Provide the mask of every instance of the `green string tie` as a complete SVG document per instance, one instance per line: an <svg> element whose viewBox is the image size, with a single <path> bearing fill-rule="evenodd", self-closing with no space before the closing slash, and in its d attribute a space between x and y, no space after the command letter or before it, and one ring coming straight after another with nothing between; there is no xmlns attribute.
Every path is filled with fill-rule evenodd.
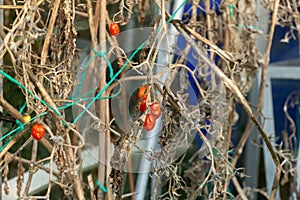
<svg viewBox="0 0 300 200"><path fill-rule="evenodd" d="M107 191L107 190L104 186L100 184L98 180L97 179L96 184L97 188L99 185L99 187L105 194Z"/></svg>
<svg viewBox="0 0 300 200"><path fill-rule="evenodd" d="M230 15L234 20L235 18L235 16L233 10L233 6L234 5L230 4L227 6L229 7Z"/></svg>

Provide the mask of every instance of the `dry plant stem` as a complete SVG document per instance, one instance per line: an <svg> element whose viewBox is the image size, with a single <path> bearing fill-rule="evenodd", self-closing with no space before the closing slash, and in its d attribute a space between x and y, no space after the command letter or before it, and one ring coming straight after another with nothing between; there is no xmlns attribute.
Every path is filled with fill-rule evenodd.
<svg viewBox="0 0 300 200"><path fill-rule="evenodd" d="M269 197L267 193L268 192L266 192L262 189L254 189L254 192L256 192L260 194L266 198L264 199L269 199Z"/></svg>
<svg viewBox="0 0 300 200"><path fill-rule="evenodd" d="M208 174L204 180L203 180L201 184L195 191L192 196L192 199L196 199L197 197L198 192L202 190L208 181L212 173L213 171L214 173L215 167L214 159L213 155L212 148L210 144L210 143L206 137L198 127L196 127L196 130L198 134L205 144L209 150L210 151L211 159L211 166ZM187 119L188 121L188 118Z"/></svg>
<svg viewBox="0 0 300 200"><path fill-rule="evenodd" d="M268 42L266 48L262 65L262 69L260 86L259 91L259 97L257 107L257 111L254 116L256 118L258 117L263 107L264 97L264 93L266 81L267 72L267 68L269 64L270 53L271 49L274 32L277 20L277 16L279 3L279 0L274 1L274 6L270 28ZM250 121L245 129L245 130L236 149L235 153L232 160L232 165L234 165L235 166L237 162L239 157L242 153L243 148L254 125L254 121ZM281 167L276 169L277 170L271 195L271 198L274 198L276 193L277 187L278 186L274 187L279 183L275 180L279 180L280 176ZM277 166L279 165L275 163Z"/></svg>
<svg viewBox="0 0 300 200"><path fill-rule="evenodd" d="M46 195L46 196L49 200L51 191L52 186L53 174L54 174L53 169L53 164L54 154L56 149L56 145L54 145L53 149L50 156L49 155L50 160L49 164L50 164L49 181L49 183Z"/></svg>
<svg viewBox="0 0 300 200"><path fill-rule="evenodd" d="M57 113L54 113L55 120L58 130L64 133L67 133L63 136L65 136L65 141L69 146L71 143L70 138L68 132L63 126L61 122L60 117L56 115L58 113L57 108L51 97L49 95L46 90L43 86L35 76L29 69L27 72L31 81L39 91L45 102L46 102L57 111ZM75 193L78 199L84 199L84 194L82 186L81 181L77 175L71 175L72 178L74 182L74 187ZM66 152L69 166L72 166L72 162L74 159L73 152L71 148L65 147Z"/></svg>
<svg viewBox="0 0 300 200"><path fill-rule="evenodd" d="M197 12L199 1L200 0L195 0L193 1L192 10L192 14L191 19L189 23L189 24L192 28L193 32L194 31L196 30L197 18ZM178 63L180 64L184 63L187 55L191 48L191 47L188 43L187 46L185 48L183 54L182 52L182 56L180 59L177 63L176 66ZM172 70L170 73L169 77L170 77L168 81L165 81L171 83L172 81L175 77L177 73L179 68L175 68L175 70ZM199 87L198 81L195 81L195 82L197 85L199 91L202 97L204 97L204 92L200 86ZM190 72L190 74L192 74L194 80L196 80L194 74L191 69L185 66L184 68Z"/></svg>
<svg viewBox="0 0 300 200"><path fill-rule="evenodd" d="M275 0L274 5L274 11L273 11L271 24L270 26L269 37L266 49L264 56L264 59L262 64L262 68L261 81L259 91L259 96L258 103L257 108L258 106L258 111L261 111L263 107L265 86L267 73L267 69L269 64L270 59L270 55L272 44L274 33L275 28L277 20L277 16L279 3L280 0Z"/></svg>
<svg viewBox="0 0 300 200"><path fill-rule="evenodd" d="M93 13L92 0L87 0L87 7L88 15L88 19L90 30L91 39L92 43L92 49L98 50L96 49L98 44L97 40L96 31L94 23L94 17Z"/></svg>
<svg viewBox="0 0 300 200"><path fill-rule="evenodd" d="M98 51L98 44L96 35L96 31L94 23L95 20L94 19L92 3L92 0L88 0L87 3L87 8L88 20L89 24L92 48L90 54L91 59L94 55L94 52L97 51ZM94 71L95 63L96 61L97 63L97 58L91 61L90 66L88 69L87 76L88 77L92 75L91 73ZM87 86L84 87L83 91L87 91L88 89L86 88ZM78 139L77 138L76 139L74 134L74 141ZM76 124L80 124L80 119L79 122ZM97 13L97 10L96 11Z"/></svg>
<svg viewBox="0 0 300 200"><path fill-rule="evenodd" d="M2 158L13 145L30 129L30 127L28 126L26 126L24 130L16 135L9 143L6 147L2 148L4 149L0 152L0 158Z"/></svg>
<svg viewBox="0 0 300 200"><path fill-rule="evenodd" d="M230 42L230 25L231 25L230 14L229 8L227 5L225 9L226 13L226 17L228 18L226 18L228 21L228 23L227 23L229 26L228 25L225 29L224 44L224 49L225 51L229 51ZM226 6L226 2L227 2L226 0L225 4Z"/></svg>
<svg viewBox="0 0 300 200"><path fill-rule="evenodd" d="M33 71L27 70L27 72L31 81L39 91L41 95L45 102L51 106L55 110L54 115L55 118L57 123L56 124L60 130L60 131L64 130L63 126L60 119L60 116L58 116L58 112L59 113L56 105L53 100L48 93L44 87L32 72ZM66 137L69 137L68 133L67 135L66 133Z"/></svg>
<svg viewBox="0 0 300 200"><path fill-rule="evenodd" d="M8 46L9 41L13 35L16 30L20 25L24 19L21 19L21 21L17 21L17 20L14 21L18 23L14 23L12 29L8 30L8 32L5 37L2 43L1 42L1 46L0 48L2 51L0 55L0 59L2 59L6 52L7 51L8 51L11 57L12 61L13 64L15 61L14 57L9 47ZM18 14L17 18L21 17ZM25 16L26 15L21 16L24 18Z"/></svg>
<svg viewBox="0 0 300 200"><path fill-rule="evenodd" d="M127 197L134 196L137 194L139 193L137 192L131 192L133 193L129 193L122 195L122 199L129 198ZM132 198L136 199L134 197Z"/></svg>
<svg viewBox="0 0 300 200"><path fill-rule="evenodd" d="M193 30L195 31L195 29L197 21L197 10L199 2L199 0L195 0L193 1L192 10L192 16L190 21L190 25L191 25Z"/></svg>
<svg viewBox="0 0 300 200"><path fill-rule="evenodd" d="M250 117L253 122L257 127L270 153L274 162L277 167L277 171L275 178L271 195L271 197L276 194L277 187L274 187L274 184L278 184L280 177L280 173L277 172L281 171L281 167L280 162L276 153L274 150L272 145L267 135L264 131L259 122L254 115L247 101L243 95L234 83L222 72L220 68L213 63L212 61L207 58L205 53L203 49L195 44L193 40L192 41L190 37L182 28L183 24L182 23L180 27L178 24L174 23L174 25L177 29L183 36L192 46L197 53L201 58L216 74L222 80L225 85L233 94L242 105L244 108L246 112Z"/></svg>
<svg viewBox="0 0 300 200"><path fill-rule="evenodd" d="M3 41L6 36L5 31L4 33L4 28L2 24L0 24L0 36ZM2 64L3 64L3 63L2 62Z"/></svg>
<svg viewBox="0 0 300 200"><path fill-rule="evenodd" d="M235 58L229 53L221 49L215 44L210 41L206 38L202 36L195 31L191 28L182 24L182 28L183 28L188 32L194 37L204 43L208 45L223 59L233 63L235 62ZM173 20L173 22L180 22L177 20Z"/></svg>
<svg viewBox="0 0 300 200"><path fill-rule="evenodd" d="M236 189L241 197L242 200L247 200L248 199L244 192L245 191L241 188L239 183L237 179L235 178L237 177L233 177L232 180L234 184Z"/></svg>
<svg viewBox="0 0 300 200"><path fill-rule="evenodd" d="M174 65L170 65L170 69L175 68L181 67L182 68L189 72L195 82L196 85L198 90L202 95L203 98L204 96L204 92L199 83L197 80L197 79L194 72L196 71L193 71L188 67L186 65L180 64L176 64Z"/></svg>
<svg viewBox="0 0 300 200"><path fill-rule="evenodd" d="M32 170L34 169L31 169L35 166L31 165L29 167L29 175L27 181L26 186L24 190L23 197L26 197L28 194L30 187L33 176L33 174L34 174ZM31 161L33 164L36 160L37 154L38 145L38 141L37 140L33 140L32 153L31 157Z"/></svg>
<svg viewBox="0 0 300 200"><path fill-rule="evenodd" d="M209 41L212 41L212 38L213 34L211 28L211 20L210 11L211 13L210 6L210 0L205 0L205 8L206 16L207 28L207 32ZM213 59L214 54L212 51L210 54L210 58Z"/></svg>
<svg viewBox="0 0 300 200"><path fill-rule="evenodd" d="M75 13L77 15L83 17L88 18L88 14L87 13L76 10Z"/></svg>
<svg viewBox="0 0 300 200"><path fill-rule="evenodd" d="M211 30L211 18L210 13L211 15L210 4L210 0L205 0L205 8L206 16L207 32L207 36L209 41L213 42L212 38L213 36L213 34ZM215 79L215 76L212 75L211 78L211 84L212 90L215 90L217 87ZM214 55L214 51L210 51L210 59L213 60ZM210 47L208 45L207 50L208 52ZM216 118L213 116L212 114L212 118Z"/></svg>
<svg viewBox="0 0 300 200"><path fill-rule="evenodd" d="M91 174L90 174L87 176L88 182L90 193L90 195L92 200L96 200L96 195L95 197L94 190L95 190L94 187L94 183L93 178Z"/></svg>
<svg viewBox="0 0 300 200"><path fill-rule="evenodd" d="M126 122L128 121L127 116L125 113L127 112L127 108L126 101L127 103L126 96L126 92L125 90L121 90L123 91L121 92L123 104L122 105L124 116L124 120L122 121ZM118 62L119 68L121 68L124 64L121 54L121 53L119 48L115 48L115 50ZM128 174L129 178L130 191L133 192L135 191L134 181L133 174L129 172ZM119 46L117 38L114 36L111 37L115 46ZM132 168L131 159L129 156L128 163L128 167L129 171L133 171L131 170ZM120 77L123 77L125 75L125 71L122 71L120 75ZM109 26L110 24L110 20L108 16L107 17L107 22ZM126 84L124 81L121 87L126 88ZM134 200L135 198L136 197L132 196L131 199ZM107 93L110 94L110 92Z"/></svg>
<svg viewBox="0 0 300 200"><path fill-rule="evenodd" d="M118 62L119 68L121 68L122 67L124 63L122 58L121 53L119 48L115 48L115 50ZM123 113L125 113L126 113L126 91L122 89L121 96L122 94L123 109ZM109 42L110 42L112 46L116 46L119 47L118 41L116 37L114 36L113 35L110 39L108 35ZM130 188L131 192L134 192L134 184L133 175L130 172L129 175ZM107 167L106 174L106 182L109 183L110 181L110 175L111 169ZM109 188L108 187L107 196L108 200L110 200L113 198L112 195L112 190ZM108 143L107 144L107 149L106 158L109 159L110 157L110 149ZM111 90L115 87L110 87L114 85L116 84L113 84L107 89L107 95L105 96L109 96L111 94ZM106 141L111 141L111 137L109 129L107 129L106 136L108 140ZM109 12L106 12L106 21L109 27L111 23L108 15L107 13ZM109 112L110 111L107 111L106 122L110 122ZM129 171L131 171L131 160L129 160L128 163ZM128 121L127 120L127 115L125 114L124 117L124 122ZM120 76L123 77L125 73L126 72L122 71ZM109 101L106 101L108 105L107 106L107 110L110 106L109 105ZM126 87L126 83L123 83L122 87ZM116 85L118 85L117 81Z"/></svg>
<svg viewBox="0 0 300 200"><path fill-rule="evenodd" d="M95 14L93 20L94 18L94 26L95 24L94 28L96 36L97 39L98 37L99 24L100 16L100 10L101 0L98 0L96 4L95 10Z"/></svg>
<svg viewBox="0 0 300 200"><path fill-rule="evenodd" d="M251 121L250 120L246 127L237 146L232 159L232 165L235 166L239 158L239 157L242 153L243 148L253 127L254 125L255 124ZM259 114L259 112L256 112L255 115L256 118Z"/></svg>
<svg viewBox="0 0 300 200"><path fill-rule="evenodd" d="M215 173L215 165L213 153L210 143L199 127L195 127L196 130L198 135L199 135L203 142L207 147L211 156L211 164L210 169L207 176L205 178L201 183L201 184L192 195L192 199L196 199L197 197L198 192L201 191L209 180L210 177L212 173ZM178 111L179 111L184 118L192 124L193 123L188 116L186 116L182 109L178 106L176 102L170 101L171 105ZM164 92L157 83L154 83L155 87L163 96ZM164 88L171 97L175 97L174 93L171 91L166 87ZM172 99L177 99L175 98L174 98Z"/></svg>
<svg viewBox="0 0 300 200"><path fill-rule="evenodd" d="M43 137L41 141L40 139L40 141L47 150L48 152L52 152L53 147L52 147L51 143L46 139L44 138Z"/></svg>
<svg viewBox="0 0 300 200"><path fill-rule="evenodd" d="M0 9L21 9L24 7L21 5L0 5Z"/></svg>
<svg viewBox="0 0 300 200"><path fill-rule="evenodd" d="M105 132L107 139L105 143L106 155L106 162L108 162L110 158L111 153L110 148L110 142L108 141L111 141L110 133L110 129L108 127ZM108 110L109 106L109 102L110 101L106 100L104 102L106 105L107 110L106 115L106 122L109 122L110 120L110 114ZM108 200L112 200L113 198L112 191L110 187L107 187L107 192L106 199ZM109 183L110 181L110 174L111 170L107 165L106 170L106 182ZM106 96L109 96L110 93L106 92Z"/></svg>
<svg viewBox="0 0 300 200"><path fill-rule="evenodd" d="M92 2L93 1L89 0L87 2L87 16L84 16L88 18L89 25L90 29L90 33L92 45L92 52L91 50L90 55L91 59L94 55L94 51L93 50L97 51L98 49L98 44L96 34L95 24L94 19ZM97 61L97 57L96 60L92 60L90 64L90 67L88 68L87 77L91 76L92 71L93 72L95 65L95 61ZM77 141L77 136L75 135L74 134L73 139L74 142ZM85 88L88 86L84 86L83 91L87 91L89 89ZM80 120L76 123L79 124L80 124ZM96 11L97 13L97 10Z"/></svg>
<svg viewBox="0 0 300 200"><path fill-rule="evenodd" d="M27 72L31 81L39 91L41 95L45 102L51 106L54 110L54 114L53 116L55 117L56 123L57 126L60 131L64 129L61 122L59 115L58 117L58 113L59 113L55 103L54 102L44 87L41 83L36 77L31 70L27 70Z"/></svg>
<svg viewBox="0 0 300 200"><path fill-rule="evenodd" d="M9 153L11 152L7 152L7 155L12 156L13 156L13 160L19 161L20 159L21 161L21 162L25 164L30 165L32 164L32 161L28 160L24 158L18 157L20 156L14 156L16 155ZM44 172L50 173L50 168L46 167L42 165L39 166L40 169L46 171ZM58 173L54 172L52 173L57 177L59 176Z"/></svg>
<svg viewBox="0 0 300 200"><path fill-rule="evenodd" d="M235 106L234 99L232 98L228 101L231 101L231 107L232 109L229 116L229 120L227 128L228 129L227 134L226 142L226 146L225 153L226 151L225 158L227 161L228 159L228 153L226 152L229 152L231 143L232 130L233 118L234 118ZM227 169L226 170L226 176L223 190L223 194L225 194L223 198L226 199L226 196L228 185L230 181L230 174L228 172L228 167L226 164Z"/></svg>
<svg viewBox="0 0 300 200"><path fill-rule="evenodd" d="M115 48L115 50L118 62L119 68L121 68L124 64L121 54L120 50L119 48ZM127 103L126 98L126 91L124 90L123 89L121 94L122 96L123 105L122 103L123 107L122 107L123 109L123 113L126 113L127 108L126 101ZM117 38L114 36L112 36L112 40L113 40L115 46L119 46ZM127 122L128 121L127 116L128 115L124 114L124 122ZM123 77L125 75L125 71L122 71L120 76ZM123 85L124 89L126 86L126 85L124 82ZM108 16L107 18L108 23L110 26L110 23L108 19ZM135 190L131 191L131 192L135 192L133 191Z"/></svg>
<svg viewBox="0 0 300 200"><path fill-rule="evenodd" d="M100 11L100 27L99 25L100 30L99 34L100 44L100 51L105 53L106 49L106 0L101 0ZM104 185L105 175L105 166L101 161L101 160L105 160L106 154L106 148L105 139L101 137L99 137L99 141L98 142L99 146L99 150L98 175L99 184ZM103 69L103 72L99 78L99 89L103 89L105 87L106 83L106 68L107 66L105 61L102 57L100 60L100 67L99 71ZM108 100L102 100L104 101L99 104L99 108L95 108L99 110L99 117L100 121L106 123L106 112L108 112L107 104L106 101ZM97 195L97 199L102 200L100 199L104 199L104 193L102 190L98 189ZM102 96L106 94L104 92L104 94Z"/></svg>
<svg viewBox="0 0 300 200"><path fill-rule="evenodd" d="M12 156L8 159L10 160L5 159L7 160L3 160L1 161L6 163L1 167L0 171L3 171L7 164L8 165L11 161L12 159L13 161L14 156L15 156L21 152L33 139L34 138L29 137L31 138L28 138L16 152L15 151L13 155L12 153Z"/></svg>
<svg viewBox="0 0 300 200"><path fill-rule="evenodd" d="M1 96L0 97L0 104L3 108L5 110L14 118L18 120L22 123L24 123L24 119L23 117L18 110L17 110L10 104Z"/></svg>
<svg viewBox="0 0 300 200"><path fill-rule="evenodd" d="M56 113L54 114L57 115L58 111L58 110L55 103L54 102L44 87L36 77L31 70L27 70L27 72L31 81L39 91L41 95L45 102L49 104L52 108L54 108Z"/></svg>
<svg viewBox="0 0 300 200"><path fill-rule="evenodd" d="M47 33L44 43L41 55L41 65L43 66L45 65L48 53L48 49L50 44L51 39L54 27L57 16L58 11L59 7L61 1L60 0L56 0L53 7L52 14L50 19Z"/></svg>

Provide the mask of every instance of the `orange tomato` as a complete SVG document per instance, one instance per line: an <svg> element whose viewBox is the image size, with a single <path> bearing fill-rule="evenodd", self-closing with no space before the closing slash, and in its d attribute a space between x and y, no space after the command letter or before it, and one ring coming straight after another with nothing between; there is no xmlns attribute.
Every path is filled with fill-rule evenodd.
<svg viewBox="0 0 300 200"><path fill-rule="evenodd" d="M147 131L149 131L153 129L155 125L155 120L156 122L155 118L154 118L149 114L147 114L144 122L144 129Z"/></svg>
<svg viewBox="0 0 300 200"><path fill-rule="evenodd" d="M142 112L142 113L146 110L147 106L147 98L143 98L143 99L140 105L140 112Z"/></svg>
<svg viewBox="0 0 300 200"><path fill-rule="evenodd" d="M41 140L44 136L45 132L45 130L43 126L44 125L39 124L35 124L32 126L31 133L33 138L37 140Z"/></svg>
<svg viewBox="0 0 300 200"><path fill-rule="evenodd" d="M145 96L144 95L146 96L148 93L145 95L146 89L147 91L147 87L148 86L144 85L140 87L139 90L138 95L138 99L140 99Z"/></svg>
<svg viewBox="0 0 300 200"><path fill-rule="evenodd" d="M115 23L111 23L109 29L110 33L112 36L116 36L120 33L120 29L119 24Z"/></svg>

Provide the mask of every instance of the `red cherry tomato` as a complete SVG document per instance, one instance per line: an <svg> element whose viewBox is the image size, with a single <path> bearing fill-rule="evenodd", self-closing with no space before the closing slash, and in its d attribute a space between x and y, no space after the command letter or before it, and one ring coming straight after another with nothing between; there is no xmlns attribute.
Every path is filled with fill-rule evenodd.
<svg viewBox="0 0 300 200"><path fill-rule="evenodd" d="M33 138L37 140L41 140L44 136L45 132L45 130L43 126L44 125L38 124L34 124L31 130L32 136Z"/></svg>
<svg viewBox="0 0 300 200"><path fill-rule="evenodd" d="M153 129L155 125L155 120L156 122L155 118L154 118L149 114L147 114L144 122L144 129L147 131L149 131Z"/></svg>
<svg viewBox="0 0 300 200"><path fill-rule="evenodd" d="M138 95L138 99L140 99L144 96L147 89L147 87L148 86L144 85L140 87L139 90ZM148 94L147 92L146 96Z"/></svg>
<svg viewBox="0 0 300 200"><path fill-rule="evenodd" d="M161 114L161 110L160 105L158 102L153 102L150 106L150 113L155 119L159 118Z"/></svg>
<svg viewBox="0 0 300 200"><path fill-rule="evenodd" d="M143 99L140 105L140 112L142 112L142 113L146 110L147 106L147 98L143 98Z"/></svg>
<svg viewBox="0 0 300 200"><path fill-rule="evenodd" d="M114 36L118 35L120 33L120 29L119 24L115 23L111 23L109 29L111 35Z"/></svg>

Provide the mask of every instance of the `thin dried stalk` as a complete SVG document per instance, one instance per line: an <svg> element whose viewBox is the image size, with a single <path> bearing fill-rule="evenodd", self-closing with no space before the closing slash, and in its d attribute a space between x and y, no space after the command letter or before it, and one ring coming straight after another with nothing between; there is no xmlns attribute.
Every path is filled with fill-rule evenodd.
<svg viewBox="0 0 300 200"><path fill-rule="evenodd" d="M25 159L18 156L14 156L14 155L8 152L7 151L7 155L12 157L14 161L15 160L16 161L21 160L22 162L23 163L29 165L30 165L33 163L29 160ZM39 167L40 169L46 171L44 172L50 173L50 168L46 167L43 165L39 165ZM58 177L58 174L55 172L53 172L53 175L57 177Z"/></svg>
<svg viewBox="0 0 300 200"><path fill-rule="evenodd" d="M0 105L14 118L18 120L22 123L24 123L24 117L20 114L21 113L17 110L10 104L1 96L0 97Z"/></svg>
<svg viewBox="0 0 300 200"><path fill-rule="evenodd" d="M96 200L96 197L94 193L95 188L94 187L94 182L91 174L90 174L87 176L89 188L91 197L92 200Z"/></svg>
<svg viewBox="0 0 300 200"><path fill-rule="evenodd" d="M105 53L106 49L106 0L101 0L100 11L100 27L99 25L100 31L99 37L100 41L100 51ZM100 161L102 160L106 160L106 142L105 138L99 137L99 142L98 140L99 148L99 155L98 176L99 184L104 185L105 175L106 170L105 169L105 165ZM104 59L102 57L100 60L100 67L99 71L103 69L103 73L101 73L101 77L99 77L99 90L103 89L105 87L106 83L106 71L107 65ZM100 121L106 123L106 112L108 112L108 108L107 107L108 103L105 102L108 100L102 100L105 101L101 103L96 109L98 109L99 113L99 117ZM102 190L98 190L97 197L99 199L103 199L104 197L104 193ZM102 94L105 95L105 93Z"/></svg>
<svg viewBox="0 0 300 200"><path fill-rule="evenodd" d="M274 5L273 10L272 17L269 34L268 40L266 48L262 65L262 71L260 81L259 93L258 97L257 110L254 116L257 119L260 115L260 113L263 107L265 88L267 73L267 69L269 64L271 47L272 47L272 42L274 34L275 27L277 22L277 17L279 4L279 0L276 0L273 5ZM239 157L242 153L242 150L245 144L254 125L254 121L250 121L247 125L241 138L236 148L235 154L233 155L232 164L235 166ZM272 189L271 197L274 198L276 194L277 187L279 182L281 172L281 168L280 166L277 170ZM281 163L275 163L278 167Z"/></svg>
<svg viewBox="0 0 300 200"><path fill-rule="evenodd" d="M13 9L13 10L17 9L21 9L24 7L21 5L0 5L0 9Z"/></svg>
<svg viewBox="0 0 300 200"><path fill-rule="evenodd" d="M240 186L240 185L237 179L235 178L237 177L233 177L232 180L235 186L235 188L236 188L238 192L241 197L242 200L247 200L248 199L243 190Z"/></svg>
<svg viewBox="0 0 300 200"><path fill-rule="evenodd" d="M93 1L89 0L87 2L88 18L90 30L91 39L92 45L92 49L98 50L97 49L98 44L96 35L97 29L95 29L94 20L93 9L92 2Z"/></svg>
<svg viewBox="0 0 300 200"><path fill-rule="evenodd" d="M28 194L30 187L33 176L36 171L34 168L35 167L32 163L29 168L29 175L27 181L26 186L23 193L23 197L26 197ZM34 163L35 163L37 155L38 146L38 142L39 141L35 140L34 139L32 149L31 162Z"/></svg>
<svg viewBox="0 0 300 200"><path fill-rule="evenodd" d="M46 61L48 54L48 50L52 36L56 19L57 17L58 12L60 3L61 3L61 0L55 0L54 6L53 7L52 14L50 19L49 24L47 31L47 34L44 43L43 48L41 54L41 64L43 67L46 63Z"/></svg>

